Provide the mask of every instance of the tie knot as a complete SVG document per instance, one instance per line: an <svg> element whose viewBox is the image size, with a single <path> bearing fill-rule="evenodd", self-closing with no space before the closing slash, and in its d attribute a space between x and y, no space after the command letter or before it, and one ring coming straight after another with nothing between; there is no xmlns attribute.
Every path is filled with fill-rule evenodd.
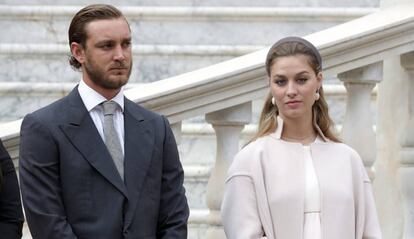
<svg viewBox="0 0 414 239"><path fill-rule="evenodd" d="M103 109L103 112L104 116L109 115L113 115L115 112L118 106L116 102L112 101L105 101L105 103L104 101L102 105Z"/></svg>

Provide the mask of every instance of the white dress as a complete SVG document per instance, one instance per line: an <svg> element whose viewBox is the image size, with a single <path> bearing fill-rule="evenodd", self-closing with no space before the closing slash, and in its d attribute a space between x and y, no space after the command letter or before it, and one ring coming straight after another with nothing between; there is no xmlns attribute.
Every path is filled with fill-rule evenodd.
<svg viewBox="0 0 414 239"><path fill-rule="evenodd" d="M305 174L306 172L305 181L305 194L304 227L304 235L303 239L321 239L321 235L320 204L320 193L318 181L313 163L310 146L304 146L305 160Z"/></svg>

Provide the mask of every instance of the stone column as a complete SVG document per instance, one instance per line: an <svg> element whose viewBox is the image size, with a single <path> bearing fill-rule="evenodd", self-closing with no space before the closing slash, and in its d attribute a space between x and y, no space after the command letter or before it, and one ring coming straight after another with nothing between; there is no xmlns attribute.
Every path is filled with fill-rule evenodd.
<svg viewBox="0 0 414 239"><path fill-rule="evenodd" d="M382 80L382 63L376 63L339 74L338 77L344 84L347 90L347 102L345 119L343 123L342 136L343 140L360 154L371 180L374 180L374 171L372 170L372 166L376 159L376 137L373 128L374 123L373 120L371 106L371 93L376 84Z"/></svg>
<svg viewBox="0 0 414 239"><path fill-rule="evenodd" d="M171 124L171 128L173 132L177 145L179 145L181 143L182 127L182 121L181 121Z"/></svg>
<svg viewBox="0 0 414 239"><path fill-rule="evenodd" d="M400 179L400 186L403 208L404 220L403 239L414 238L414 163L414 52L409 53L401 56L401 65L407 73L409 77L406 83L406 89L401 89L402 105L400 106L404 108L404 110L400 116L400 122L394 122L396 127L398 127L400 145L401 145L399 158L400 164L398 172Z"/></svg>
<svg viewBox="0 0 414 239"><path fill-rule="evenodd" d="M208 227L206 238L211 239L226 239L225 235L221 225L220 209L224 191L224 183L226 178L226 174L234 156L239 150L239 141L241 132L245 125L249 123L251 119L252 106L251 101L240 105L207 114L206 117L206 121L212 125L215 131L217 144L216 159L215 165L210 176L207 188L207 205L210 211L208 218L209 228Z"/></svg>
<svg viewBox="0 0 414 239"><path fill-rule="evenodd" d="M398 172L401 159L399 136L396 129L401 128L400 123L400 116L406 110L401 107L404 104L401 98L401 90L406 90L406 84L408 77L400 62L401 60L400 56L392 56L383 61L383 65L384 69L383 74L383 81L378 88L378 110L377 131L378 155L375 167L377 175L374 185L374 191L376 195L376 203L384 239L403 238L404 224L404 215L400 189L400 177ZM383 9L400 5L412 3L412 0L379 0L380 8ZM414 225L412 221L410 227Z"/></svg>

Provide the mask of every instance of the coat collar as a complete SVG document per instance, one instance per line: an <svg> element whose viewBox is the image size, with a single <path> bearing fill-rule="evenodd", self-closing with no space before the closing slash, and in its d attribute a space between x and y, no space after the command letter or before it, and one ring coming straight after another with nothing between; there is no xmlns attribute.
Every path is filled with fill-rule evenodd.
<svg viewBox="0 0 414 239"><path fill-rule="evenodd" d="M284 123L283 119L279 116L277 116L277 125L276 129L274 133L270 134L270 136L276 139L280 140L282 135ZM314 119L313 122L313 124L318 134L318 136L316 140L316 142L321 142L319 141L325 142L329 142L330 140L324 135L322 131L319 127L316 122L316 119Z"/></svg>

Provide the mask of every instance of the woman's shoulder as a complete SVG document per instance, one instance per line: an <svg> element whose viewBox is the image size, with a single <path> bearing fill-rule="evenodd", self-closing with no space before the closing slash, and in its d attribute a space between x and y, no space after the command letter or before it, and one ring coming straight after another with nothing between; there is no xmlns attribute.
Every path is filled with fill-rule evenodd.
<svg viewBox="0 0 414 239"><path fill-rule="evenodd" d="M357 171L365 171L362 159L359 154L355 149L348 145L344 143L332 142L330 142L326 144L331 147L333 148L332 152L335 152L335 155L340 155L348 159L353 169Z"/></svg>
<svg viewBox="0 0 414 239"><path fill-rule="evenodd" d="M269 140L271 140L269 136L263 136L259 138L258 138L255 140L250 142L243 147L236 155L235 159L238 158L242 158L238 160L240 160L246 158L251 158L257 156L258 156L263 153L263 152L266 148L269 142Z"/></svg>
<svg viewBox="0 0 414 239"><path fill-rule="evenodd" d="M246 145L237 153L233 159L229 172L230 175L235 174L250 174L255 164L259 163L265 149L265 146L268 139L264 136L257 139L251 142Z"/></svg>
<svg viewBox="0 0 414 239"><path fill-rule="evenodd" d="M361 161L361 157L360 156L356 150L350 146L344 143L335 143L338 144L338 148L339 147L345 152L349 155L352 160L356 160Z"/></svg>

